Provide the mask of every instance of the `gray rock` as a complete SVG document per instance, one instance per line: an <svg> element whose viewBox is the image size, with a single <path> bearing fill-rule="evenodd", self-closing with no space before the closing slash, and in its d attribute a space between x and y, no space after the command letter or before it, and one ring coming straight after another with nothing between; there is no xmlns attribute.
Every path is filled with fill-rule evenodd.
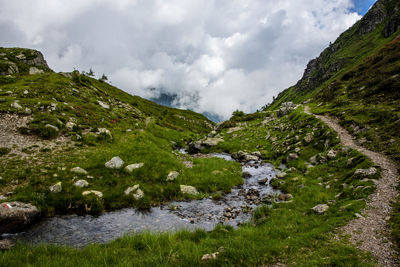
<svg viewBox="0 0 400 267"><path fill-rule="evenodd" d="M79 180L74 183L75 186L83 188L84 187L88 187L89 185L89 183L85 180Z"/></svg>
<svg viewBox="0 0 400 267"><path fill-rule="evenodd" d="M186 185L180 185L180 189L183 194L196 195L200 194L199 193L195 187Z"/></svg>
<svg viewBox="0 0 400 267"><path fill-rule="evenodd" d="M112 159L105 163L105 167L111 169L118 169L122 168L122 167L124 164L124 162L120 157L116 156L117 157L113 157Z"/></svg>
<svg viewBox="0 0 400 267"><path fill-rule="evenodd" d="M62 184L63 183L59 182L51 186L50 187L50 192L53 193L60 193L62 190Z"/></svg>
<svg viewBox="0 0 400 267"><path fill-rule="evenodd" d="M277 178L281 179L286 177L287 173L285 172L280 172L280 171L276 173L276 178Z"/></svg>
<svg viewBox="0 0 400 267"><path fill-rule="evenodd" d="M125 167L124 170L129 173L132 173L133 171L134 170L140 168L145 164L143 163L137 163L135 164L131 164Z"/></svg>
<svg viewBox="0 0 400 267"><path fill-rule="evenodd" d="M11 249L14 245L14 244L11 240L7 239L3 239L1 240L0 241L0 250L6 250Z"/></svg>
<svg viewBox="0 0 400 267"><path fill-rule="evenodd" d="M37 208L33 205L20 202L9 202L5 203L0 203L0 233L10 233L20 231L28 226L38 218L39 212Z"/></svg>
<svg viewBox="0 0 400 267"><path fill-rule="evenodd" d="M307 133L304 138L304 140L306 143L310 143L313 139L313 133Z"/></svg>
<svg viewBox="0 0 400 267"><path fill-rule="evenodd" d="M45 127L46 128L48 128L56 132L60 131L59 130L59 128L55 126L50 124L46 124Z"/></svg>
<svg viewBox="0 0 400 267"><path fill-rule="evenodd" d="M103 196L103 193L99 191L93 190L88 190L90 191L86 191L82 192L82 195L85 196L91 194L93 194L100 198L104 197Z"/></svg>
<svg viewBox="0 0 400 267"><path fill-rule="evenodd" d="M324 214L329 208L330 207L326 204L319 204L315 206L311 209L318 214Z"/></svg>
<svg viewBox="0 0 400 267"><path fill-rule="evenodd" d="M327 156L329 159L333 159L336 158L337 154L337 152L333 150L329 150L327 154Z"/></svg>
<svg viewBox="0 0 400 267"><path fill-rule="evenodd" d="M144 192L139 188L140 186L141 185L137 184L135 186L129 187L124 191L125 195L130 195L131 193L135 200L138 200L144 197Z"/></svg>
<svg viewBox="0 0 400 267"><path fill-rule="evenodd" d="M29 74L31 75L40 74L44 73L44 71L35 67L30 67L29 70Z"/></svg>
<svg viewBox="0 0 400 267"><path fill-rule="evenodd" d="M287 158L287 161L296 160L300 157L295 153L290 153Z"/></svg>
<svg viewBox="0 0 400 267"><path fill-rule="evenodd" d="M282 103L278 111L277 112L277 117L281 117L286 115L290 113L294 110L295 106L293 103L294 102L286 102Z"/></svg>
<svg viewBox="0 0 400 267"><path fill-rule="evenodd" d="M66 123L66 127L69 131L73 131L77 125L76 124L76 123L70 121Z"/></svg>
<svg viewBox="0 0 400 267"><path fill-rule="evenodd" d="M88 173L87 171L80 167L75 167L70 170L70 171L74 173L83 175L87 175Z"/></svg>
<svg viewBox="0 0 400 267"><path fill-rule="evenodd" d="M106 103L99 100L97 101L100 106L106 109L110 109L110 105L109 105Z"/></svg>
<svg viewBox="0 0 400 267"><path fill-rule="evenodd" d="M30 115L32 114L31 108L30 110L27 106L24 111L25 114Z"/></svg>
<svg viewBox="0 0 400 267"><path fill-rule="evenodd" d="M372 176L376 174L377 173L377 169L373 167L371 167L367 169L357 169L354 174L356 175L354 176L363 177Z"/></svg>
<svg viewBox="0 0 400 267"><path fill-rule="evenodd" d="M171 171L167 176L166 181L173 181L179 176L179 172L175 171Z"/></svg>
<svg viewBox="0 0 400 267"><path fill-rule="evenodd" d="M22 107L23 106L19 105L20 104L16 101L12 103L11 106L13 108L18 109L22 109Z"/></svg>

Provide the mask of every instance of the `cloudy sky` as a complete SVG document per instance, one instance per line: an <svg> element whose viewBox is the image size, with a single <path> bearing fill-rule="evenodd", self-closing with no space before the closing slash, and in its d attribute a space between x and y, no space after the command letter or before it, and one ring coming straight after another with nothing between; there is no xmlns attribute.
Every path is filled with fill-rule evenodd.
<svg viewBox="0 0 400 267"><path fill-rule="evenodd" d="M160 0L0 0L0 47L27 47L41 50L54 71L88 70L92 68L97 75L105 73L113 84L132 94L148 98L157 96L161 93L177 94L176 106L202 112L215 113L227 119L236 108L251 113L270 101L274 95L295 83L302 75L308 61L316 56L341 33L357 21L373 4L372 0Z"/></svg>

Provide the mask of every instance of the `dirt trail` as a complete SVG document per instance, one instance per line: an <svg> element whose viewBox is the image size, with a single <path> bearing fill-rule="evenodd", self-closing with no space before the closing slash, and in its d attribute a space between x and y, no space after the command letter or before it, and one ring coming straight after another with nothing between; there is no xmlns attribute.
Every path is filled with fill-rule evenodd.
<svg viewBox="0 0 400 267"><path fill-rule="evenodd" d="M357 150L368 157L378 166L382 169L382 176L377 184L377 188L367 201L367 205L365 209L362 213L364 218L360 218L352 220L346 225L340 229L342 233L350 235L350 241L359 248L363 250L370 251L382 266L398 266L394 259L395 251L389 236L389 231L387 222L390 217L392 209L391 204L398 194L396 187L398 183L398 173L395 164L384 155L369 150L356 144L353 137L343 128L341 127L336 119L327 116L313 115L320 119L337 132L343 145ZM312 115L308 106L305 106L305 113Z"/></svg>

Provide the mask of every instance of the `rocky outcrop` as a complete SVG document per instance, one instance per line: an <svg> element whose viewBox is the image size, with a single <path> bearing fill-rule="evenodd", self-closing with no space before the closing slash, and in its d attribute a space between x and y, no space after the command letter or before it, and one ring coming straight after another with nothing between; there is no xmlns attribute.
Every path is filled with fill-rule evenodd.
<svg viewBox="0 0 400 267"><path fill-rule="evenodd" d="M0 204L0 233L11 233L20 231L27 227L39 217L39 212L37 208L33 205L20 202L6 202Z"/></svg>
<svg viewBox="0 0 400 267"><path fill-rule="evenodd" d="M294 106L293 102L285 102L283 103L282 103L278 111L277 112L277 118L282 117L290 113L295 109L295 104Z"/></svg>
<svg viewBox="0 0 400 267"><path fill-rule="evenodd" d="M206 147L210 147L218 145L218 143L225 141L223 139L218 137L214 137L212 138L208 137L208 138L193 142L192 142L188 144L189 148L189 153L197 153L206 148Z"/></svg>
<svg viewBox="0 0 400 267"><path fill-rule="evenodd" d="M117 157L113 157L112 159L105 163L105 167L109 169L119 169L123 167L124 163L124 162L120 157L116 156Z"/></svg>

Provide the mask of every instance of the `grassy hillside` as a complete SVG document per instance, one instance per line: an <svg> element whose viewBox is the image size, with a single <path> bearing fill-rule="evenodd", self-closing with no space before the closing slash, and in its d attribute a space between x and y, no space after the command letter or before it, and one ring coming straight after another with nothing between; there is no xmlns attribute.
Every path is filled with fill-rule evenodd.
<svg viewBox="0 0 400 267"><path fill-rule="evenodd" d="M132 96L106 83L75 71L71 73L55 73L46 67L42 67L40 73L29 75L29 69L33 66L39 68L36 62L22 62L19 58L28 58L39 53L34 50L1 48L0 53L6 62L15 62L20 72L0 76L0 122L2 126L0 152L0 195L8 201L16 200L36 204L43 214L66 213L72 212L97 214L105 210L132 206L143 207L173 199L181 199L185 197L181 192L179 185L184 181L186 185L194 185L204 195L219 190L229 190L232 186L242 183L241 170L238 164L217 159L195 159L178 156L174 150L189 141L204 135L212 129L213 124L203 116L188 110L180 110L161 106L136 96ZM107 169L104 164L114 156L119 156L125 163L124 167L130 164L143 163L143 167L135 169L130 173L122 169ZM125 195L124 190L137 184L144 193L144 197L136 201L132 195ZM173 182L167 182L166 178L170 171L178 171L181 175ZM60 182L62 187L61 192L52 194L50 187ZM103 197L97 197L93 194L82 196L83 191L94 190L102 193ZM83 168L87 173L82 174L71 172L74 167ZM78 180L84 180L89 184L82 188L75 185ZM187 168L183 161L194 161L194 168ZM200 180L206 173L210 177L206 180ZM223 169L225 173L217 172L212 171ZM227 176L233 177L229 181L225 180Z"/></svg>
<svg viewBox="0 0 400 267"><path fill-rule="evenodd" d="M300 108L288 115L278 118L274 112L263 112L250 115L239 115L224 123L215 134L225 140L207 151L229 152L234 153L240 150L251 153L259 150L264 160L279 165L286 162L288 168L283 171L287 174L272 182L273 186L293 196L292 200L279 202L276 195L263 199L264 204L255 211L250 222L235 229L229 226L218 225L211 233L199 229L193 232L183 231L176 233L153 234L147 233L124 237L105 245L90 245L82 249L77 249L44 245L38 246L20 245L9 251L0 254L0 261L5 265L33 265L72 266L78 264L82 266L103 265L124 266L128 265L143 266L197 266L203 264L216 266L225 265L253 266L274 264L278 262L290 266L374 266L374 261L368 255L357 250L345 242L333 240L333 231L351 219L365 206L365 199L375 188L374 179L378 179L380 173L362 180L354 173L358 169L371 167L372 163L364 156L339 144L336 134L312 116L305 115ZM327 204L328 210L322 214L318 214L311 209L318 204ZM216 260L205 262L200 259L206 253L218 252ZM291 153L298 155L297 159L287 160Z"/></svg>

